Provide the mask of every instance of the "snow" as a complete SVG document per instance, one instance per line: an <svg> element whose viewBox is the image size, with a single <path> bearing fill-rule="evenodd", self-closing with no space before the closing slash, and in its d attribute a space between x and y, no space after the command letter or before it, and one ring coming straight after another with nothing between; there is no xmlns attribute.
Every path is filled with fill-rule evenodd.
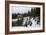
<svg viewBox="0 0 46 35"><path fill-rule="evenodd" d="M31 21L29 25L27 25L27 27L32 27L33 28L37 27L37 28L41 26L39 24L37 24L37 21L35 21L35 19L32 18L31 19L29 17L24 17L24 20L23 20L23 26L25 23L27 21L28 24L28 21ZM32 26L30 26L31 23L32 22ZM27 18L29 19L27 20ZM30 20L29 20L30 19Z"/></svg>
<svg viewBox="0 0 46 35"><path fill-rule="evenodd" d="M37 24L37 22L36 18L38 19L38 17L37 17L34 19L32 16L31 19L28 15L28 17L24 17L23 20L22 24L24 27L25 23L27 23L27 27L35 28L39 28L40 26L41 25ZM18 21L18 19L14 19L11 21ZM32 21L32 25L30 25L31 23ZM30 20L30 24L29 22ZM20 20L21 20L21 19L20 18Z"/></svg>

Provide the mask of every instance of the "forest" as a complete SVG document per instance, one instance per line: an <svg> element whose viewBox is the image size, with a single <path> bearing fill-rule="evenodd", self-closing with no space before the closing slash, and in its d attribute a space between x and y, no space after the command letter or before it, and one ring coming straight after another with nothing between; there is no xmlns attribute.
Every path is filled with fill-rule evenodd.
<svg viewBox="0 0 46 35"><path fill-rule="evenodd" d="M40 22L40 8L32 8L31 11L28 10L28 13L20 14L19 12L18 14L15 13L15 14L12 14L12 19L18 19L17 23L16 21L12 21L12 26L27 26L29 24L32 25L32 22L31 21L30 22L28 20L26 22L28 22L28 24L27 23L25 23L25 25L23 25L23 23L24 21L23 20L25 20L26 18L24 19L24 17L29 17L30 20L32 16L34 18L38 17L39 21L38 22ZM19 17L21 20L19 20ZM27 19L28 19L28 18ZM38 24L38 23L37 24Z"/></svg>

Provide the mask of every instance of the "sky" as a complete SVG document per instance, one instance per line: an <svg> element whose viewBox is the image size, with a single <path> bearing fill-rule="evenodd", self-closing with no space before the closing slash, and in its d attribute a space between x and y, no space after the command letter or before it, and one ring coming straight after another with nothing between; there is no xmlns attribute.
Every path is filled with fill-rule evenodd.
<svg viewBox="0 0 46 35"><path fill-rule="evenodd" d="M17 13L15 14L19 13L23 14L24 13L28 13L28 10L31 11L31 8L29 7L22 7L16 6L12 6L12 10L11 8L12 12L13 13Z"/></svg>

